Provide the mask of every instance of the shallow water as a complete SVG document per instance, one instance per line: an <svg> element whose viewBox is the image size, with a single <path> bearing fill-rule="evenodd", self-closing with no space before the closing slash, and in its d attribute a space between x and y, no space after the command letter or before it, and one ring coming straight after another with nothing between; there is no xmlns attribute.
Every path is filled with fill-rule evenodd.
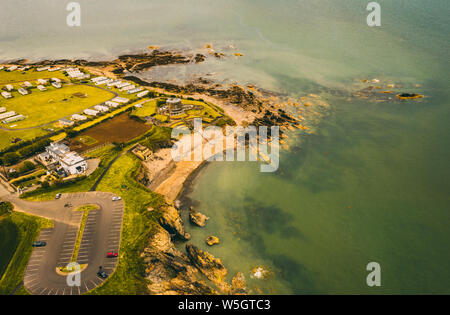
<svg viewBox="0 0 450 315"><path fill-rule="evenodd" d="M382 28L369 28L365 22L367 1L334 0L224 1L188 0L158 1L136 0L127 2L115 0L79 1L82 7L82 28L70 28L65 25L66 14L63 2L51 1L3 0L0 12L0 59L33 58L109 58L120 53L144 51L148 45L194 52L201 51L206 43L212 43L219 51L244 53L243 58L209 59L205 64L165 68L141 74L148 79L184 80L198 74L223 82L249 83L297 97L310 93L321 94L331 105L312 136L301 135L281 157L279 171L273 174L261 174L257 165L250 163L212 163L195 180L189 197L196 201L199 210L211 217L206 228L200 229L187 225L195 243L205 248L204 237L216 233L222 240L221 245L207 249L222 259L232 274L240 270L247 276L255 265L267 265L274 273L269 280L250 280L249 287L256 293L449 293L449 245L450 237L449 163L450 157L449 124L449 4L447 0L422 1L416 0L378 1L382 8ZM421 102L381 103L332 97L330 91L349 90L362 78L374 78L405 85L420 84L416 91L428 96ZM369 288L366 284L366 264L371 261L380 262L382 269L382 288Z"/></svg>

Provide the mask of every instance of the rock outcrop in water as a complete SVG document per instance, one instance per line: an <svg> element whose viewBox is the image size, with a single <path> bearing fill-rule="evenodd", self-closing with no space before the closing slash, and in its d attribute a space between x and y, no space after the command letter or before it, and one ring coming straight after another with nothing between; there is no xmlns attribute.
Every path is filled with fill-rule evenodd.
<svg viewBox="0 0 450 315"><path fill-rule="evenodd" d="M146 265L145 274L146 278L149 282L148 289L151 294L176 295L182 294L203 295L218 294L218 292L211 287L204 281L199 279L198 270L192 264L188 257L176 249L172 242L169 234L164 228L157 226L154 232L148 241L147 246L142 254Z"/></svg>
<svg viewBox="0 0 450 315"><path fill-rule="evenodd" d="M191 244L187 244L186 247L187 255L192 263L196 267L211 281L218 287L220 291L227 294L231 293L231 286L224 281L228 272L221 260Z"/></svg>
<svg viewBox="0 0 450 315"><path fill-rule="evenodd" d="M183 240L188 240L191 238L190 234L185 231L184 225L177 209L171 205L167 205L164 210L161 219L160 217L160 222L161 226L165 228L169 233L174 234L178 237Z"/></svg>
<svg viewBox="0 0 450 315"><path fill-rule="evenodd" d="M243 273L242 272L238 272L232 280L232 294L240 295L241 294L247 294L246 283L245 277Z"/></svg>
<svg viewBox="0 0 450 315"><path fill-rule="evenodd" d="M220 243L220 241L218 237L214 236L208 236L205 241L207 245L212 246Z"/></svg>
<svg viewBox="0 0 450 315"><path fill-rule="evenodd" d="M82 59L72 60L67 59L53 60L45 60L33 63L27 63L27 60L19 60L14 62L17 64L26 64L34 66L72 65L81 66L105 68L114 68L113 72L117 74L123 73L125 71L134 72L138 72L149 69L152 67L163 65L178 64L184 64L193 62L198 63L205 61L205 56L198 54L194 56L188 55L183 55L179 53L170 51L153 50L151 53L129 54L119 56L117 59L110 61L90 61Z"/></svg>
<svg viewBox="0 0 450 315"><path fill-rule="evenodd" d="M206 224L207 219L208 221L208 217L205 215L197 211L192 207L191 206L189 213L189 217L191 222L196 225L200 227L204 227Z"/></svg>

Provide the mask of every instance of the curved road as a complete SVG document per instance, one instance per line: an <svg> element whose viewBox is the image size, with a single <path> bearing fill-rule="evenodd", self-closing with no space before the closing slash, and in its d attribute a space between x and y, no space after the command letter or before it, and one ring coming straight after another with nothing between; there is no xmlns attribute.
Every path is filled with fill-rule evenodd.
<svg viewBox="0 0 450 315"><path fill-rule="evenodd" d="M36 202L24 201L14 194L10 194L4 187L0 185L0 197L15 204L16 210L53 220L55 228L42 230L37 240L47 242L47 246L34 248L26 269L24 277L24 286L31 294L52 295L78 295L91 290L103 283L104 279L99 278L97 274L100 265L110 277L117 265L117 258L106 258L107 251L119 252L124 205L122 201L112 201L113 194L102 192L94 192L63 194L59 200ZM75 244L83 212L73 210L84 204L95 204L99 206L98 210L89 211L77 259L78 264L88 264L87 268L80 274L81 281L79 286L68 286L65 276L56 274L56 268L65 266L70 262ZM66 202L73 205L69 208L65 207Z"/></svg>

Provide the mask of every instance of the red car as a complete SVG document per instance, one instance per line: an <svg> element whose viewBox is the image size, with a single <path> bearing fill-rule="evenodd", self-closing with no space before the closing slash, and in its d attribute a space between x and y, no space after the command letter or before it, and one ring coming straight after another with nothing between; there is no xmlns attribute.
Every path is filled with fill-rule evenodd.
<svg viewBox="0 0 450 315"><path fill-rule="evenodd" d="M118 253L116 252L108 252L107 254L107 258L114 258L118 256Z"/></svg>

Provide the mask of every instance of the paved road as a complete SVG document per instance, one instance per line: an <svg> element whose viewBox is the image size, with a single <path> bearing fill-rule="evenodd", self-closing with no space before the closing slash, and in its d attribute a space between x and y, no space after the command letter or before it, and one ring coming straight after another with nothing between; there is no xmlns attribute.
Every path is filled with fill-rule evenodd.
<svg viewBox="0 0 450 315"><path fill-rule="evenodd" d="M16 210L43 217L53 220L55 225L53 229L43 229L37 240L48 242L46 247L34 248L24 275L24 286L31 294L52 295L78 295L93 289L105 281L96 275L100 265L109 276L117 266L117 258L106 258L106 252L111 251L119 252L124 205L122 201L112 201L113 194L102 192L92 192L65 194L58 200L39 202L32 202L21 200L17 196L7 192L4 187L0 186L0 197L11 202L16 206ZM100 209L89 212L78 255L77 263L89 265L81 274L81 286L67 286L66 277L56 274L56 268L67 265L70 261L77 236L83 212L73 211L78 207L85 204L97 204ZM63 207L67 203L72 203L72 208Z"/></svg>

